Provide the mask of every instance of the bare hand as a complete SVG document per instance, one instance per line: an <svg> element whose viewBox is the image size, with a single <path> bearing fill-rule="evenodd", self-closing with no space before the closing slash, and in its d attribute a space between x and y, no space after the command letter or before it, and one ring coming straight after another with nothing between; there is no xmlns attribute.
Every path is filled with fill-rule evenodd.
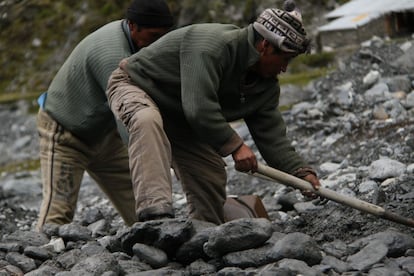
<svg viewBox="0 0 414 276"><path fill-rule="evenodd" d="M305 180L311 183L314 189L317 190L321 187L321 185L318 178L313 174L309 174L305 176L304 179ZM310 191L302 191L302 194L307 197L312 198L314 198L312 199L319 197L314 192Z"/></svg>
<svg viewBox="0 0 414 276"><path fill-rule="evenodd" d="M236 170L240 171L245 172L251 171L253 173L257 171L258 166L256 157L253 151L245 144L244 143L241 147L231 154L235 163L235 166Z"/></svg>

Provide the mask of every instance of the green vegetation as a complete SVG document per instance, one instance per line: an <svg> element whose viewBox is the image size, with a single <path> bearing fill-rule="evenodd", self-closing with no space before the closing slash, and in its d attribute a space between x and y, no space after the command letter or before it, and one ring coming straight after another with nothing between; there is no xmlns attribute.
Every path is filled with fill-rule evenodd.
<svg viewBox="0 0 414 276"><path fill-rule="evenodd" d="M330 70L326 68L321 68L317 69L314 69L303 72L291 74L284 74L280 75L279 80L281 85L290 84L296 85L303 86L307 84L311 81L319 78L324 76L330 72Z"/></svg>
<svg viewBox="0 0 414 276"><path fill-rule="evenodd" d="M28 160L16 161L0 166L0 174L3 173L13 173L23 171L31 171L38 170L40 167L40 160L38 159L36 160Z"/></svg>
<svg viewBox="0 0 414 276"><path fill-rule="evenodd" d="M311 81L319 78L324 76L333 70L333 65L335 61L335 53L317 53L315 54L301 55L296 58L289 64L288 68L288 72L279 76L280 84L290 84L303 86Z"/></svg>
<svg viewBox="0 0 414 276"><path fill-rule="evenodd" d="M11 103L15 102L19 100L25 100L32 101L36 100L39 95L38 93L28 93L24 94L18 93L9 93L5 94L0 94L0 103Z"/></svg>
<svg viewBox="0 0 414 276"><path fill-rule="evenodd" d="M83 1L65 0L61 1L43 0L21 1L7 7L7 18L0 18L0 65L7 70L0 70L0 94L20 92L22 96L27 93L39 93L46 89L52 78L67 56L80 39L107 22L118 18L122 18L125 5L125 1L116 0L108 1L104 5L99 1L93 0Z"/></svg>
<svg viewBox="0 0 414 276"><path fill-rule="evenodd" d="M299 73L305 71L309 68L322 68L331 66L331 65L335 60L335 54L333 53L316 53L314 54L306 54L300 55L294 59L293 60L289 65L288 69L290 73Z"/></svg>

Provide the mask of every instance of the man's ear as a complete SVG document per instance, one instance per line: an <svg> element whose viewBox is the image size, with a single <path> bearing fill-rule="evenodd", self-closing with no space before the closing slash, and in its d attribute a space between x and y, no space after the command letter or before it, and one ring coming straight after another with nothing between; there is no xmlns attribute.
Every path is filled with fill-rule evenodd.
<svg viewBox="0 0 414 276"><path fill-rule="evenodd" d="M261 54L264 53L264 52L266 48L266 43L269 43L264 39L262 40L258 43L256 47L258 52Z"/></svg>
<svg viewBox="0 0 414 276"><path fill-rule="evenodd" d="M268 40L264 39L263 39L260 46L261 46L261 51L259 52L263 53L267 52L268 48L271 47L272 47L272 45Z"/></svg>
<svg viewBox="0 0 414 276"><path fill-rule="evenodd" d="M141 31L141 28L135 23L131 21L128 21L128 26L130 30L130 31L139 32Z"/></svg>

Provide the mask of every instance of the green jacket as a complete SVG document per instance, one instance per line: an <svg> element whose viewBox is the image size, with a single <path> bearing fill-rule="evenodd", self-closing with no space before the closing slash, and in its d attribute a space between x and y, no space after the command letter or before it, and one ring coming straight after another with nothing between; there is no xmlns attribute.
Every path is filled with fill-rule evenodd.
<svg viewBox="0 0 414 276"><path fill-rule="evenodd" d="M47 96L44 108L48 114L58 122L58 123L88 144L99 142L104 135L116 127L116 122L108 104L105 92L110 74L118 67L120 61L135 52L134 46L131 43L125 20L119 20L107 24L84 38L75 48L66 60L52 81L47 92Z"/></svg>
<svg viewBox="0 0 414 276"><path fill-rule="evenodd" d="M256 77L250 84L246 84L246 75L249 68L259 60L259 54L255 48L253 29L251 25L245 28L239 28L233 25L219 24L211 24L192 25L171 32L127 59L127 63L123 68L129 75L132 81L149 94L157 104L163 116L186 129L191 129L199 139L209 144L223 156L230 154L242 144L242 140L228 123L243 118L261 154L269 165L291 173L300 167L305 166L304 161L295 151L287 137L285 124L277 107L280 93L277 79Z"/></svg>

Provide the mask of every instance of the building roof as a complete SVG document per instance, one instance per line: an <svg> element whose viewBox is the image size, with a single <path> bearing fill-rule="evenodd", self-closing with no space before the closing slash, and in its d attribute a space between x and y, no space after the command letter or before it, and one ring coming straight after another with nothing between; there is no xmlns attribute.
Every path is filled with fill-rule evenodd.
<svg viewBox="0 0 414 276"><path fill-rule="evenodd" d="M382 14L379 13L363 13L365 14L354 15L344 16L330 22L318 28L318 31L328 31L345 30L349 30L356 29L360 26L362 26L373 20L377 18Z"/></svg>
<svg viewBox="0 0 414 276"><path fill-rule="evenodd" d="M369 13L367 14L376 13L382 14L390 12L397 12L405 10L414 10L414 0L352 0L329 13L324 17L331 19L340 17L345 16L355 15Z"/></svg>
<svg viewBox="0 0 414 276"><path fill-rule="evenodd" d="M406 10L414 10L414 0L352 0L324 16L328 19L336 19L318 28L318 31L323 31L350 30L355 29L379 17L384 14L391 12L398 12Z"/></svg>

